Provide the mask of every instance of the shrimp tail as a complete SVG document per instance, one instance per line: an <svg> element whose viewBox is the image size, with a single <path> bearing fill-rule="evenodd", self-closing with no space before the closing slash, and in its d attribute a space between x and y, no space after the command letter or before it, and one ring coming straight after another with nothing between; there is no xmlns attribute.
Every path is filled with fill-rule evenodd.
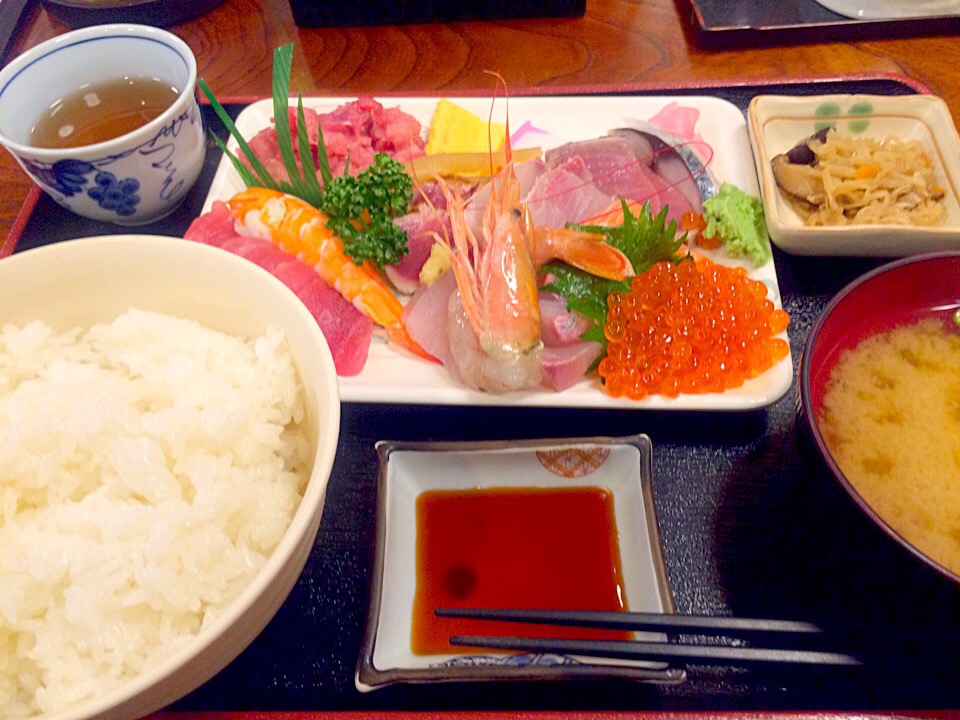
<svg viewBox="0 0 960 720"><path fill-rule="evenodd" d="M559 228L537 227L532 234L534 264L539 268L552 259L558 259L595 276L611 280L620 281L635 274L630 260L619 250L603 241L601 235L568 228Z"/></svg>
<svg viewBox="0 0 960 720"><path fill-rule="evenodd" d="M421 347L410 335L406 327L402 322L398 323L385 329L388 341L423 359L439 364L441 364L440 360Z"/></svg>

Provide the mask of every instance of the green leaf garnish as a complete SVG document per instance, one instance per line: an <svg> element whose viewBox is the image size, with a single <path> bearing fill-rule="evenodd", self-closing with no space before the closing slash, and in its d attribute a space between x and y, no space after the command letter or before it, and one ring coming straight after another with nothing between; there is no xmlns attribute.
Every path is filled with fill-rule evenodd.
<svg viewBox="0 0 960 720"><path fill-rule="evenodd" d="M605 236L608 243L625 254L632 264L635 274L639 275L655 263L667 260L677 262L677 253L686 240L686 232L677 237L677 221L666 222L668 207L664 206L656 216L652 215L649 201L644 203L637 216L633 216L629 209L626 201L621 198L624 220L623 224L617 227L610 227L594 225L571 225L577 229Z"/></svg>
<svg viewBox="0 0 960 720"><path fill-rule="evenodd" d="M658 262L665 261L676 263L689 259L691 255L677 256L678 251L686 239L686 232L678 238L676 221L666 222L668 208L664 207L656 217L652 215L649 202L644 203L637 216L632 215L626 202L621 200L624 217L623 225L615 227L592 225L569 225L573 228L605 236L606 242L623 252L630 261L637 276ZM608 311L607 298L611 292L630 290L630 280L614 281L597 277L561 262L544 265L541 271L554 277L543 289L566 297L567 310L576 311L594 320L596 324L580 337L585 340L601 342L603 349L594 366L606 355L607 342L603 331Z"/></svg>
<svg viewBox="0 0 960 720"><path fill-rule="evenodd" d="M228 157L247 187L257 186L278 189L278 185L260 161L254 154L221 103L217 100L212 91L201 77L197 82L199 86L206 96L213 110L231 135L237 142L241 150L250 162L250 167L243 163L234 153L230 151L219 137L211 131L211 136L224 153Z"/></svg>

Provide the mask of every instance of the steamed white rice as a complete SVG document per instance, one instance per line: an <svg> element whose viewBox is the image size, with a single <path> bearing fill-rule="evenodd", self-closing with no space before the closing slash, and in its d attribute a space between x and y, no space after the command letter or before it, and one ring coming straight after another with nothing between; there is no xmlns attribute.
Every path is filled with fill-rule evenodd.
<svg viewBox="0 0 960 720"><path fill-rule="evenodd" d="M58 335L41 322L1 329L0 338L0 718L20 718L60 710L110 690L171 655L211 622L252 579L280 540L301 500L308 460L307 441L299 426L304 412L302 394L282 333L273 331L253 340L232 337L177 318L133 310L112 323Z"/></svg>

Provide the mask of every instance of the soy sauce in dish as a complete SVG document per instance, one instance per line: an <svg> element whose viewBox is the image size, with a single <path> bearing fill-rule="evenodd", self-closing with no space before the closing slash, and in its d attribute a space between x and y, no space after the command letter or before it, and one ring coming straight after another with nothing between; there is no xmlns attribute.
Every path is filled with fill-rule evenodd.
<svg viewBox="0 0 960 720"><path fill-rule="evenodd" d="M156 78L142 77L123 77L99 83L86 85L54 102L38 119L31 130L29 144L39 148L67 148L84 146L106 141L136 130L159 116L170 107L180 94L178 89Z"/></svg>
<svg viewBox="0 0 960 720"><path fill-rule="evenodd" d="M600 487L556 488L501 488L427 491L417 497L416 581L410 649L417 655L447 654L466 650L449 645L450 635L508 635L532 637L631 639L631 633L434 617L434 607L627 610L612 492Z"/></svg>

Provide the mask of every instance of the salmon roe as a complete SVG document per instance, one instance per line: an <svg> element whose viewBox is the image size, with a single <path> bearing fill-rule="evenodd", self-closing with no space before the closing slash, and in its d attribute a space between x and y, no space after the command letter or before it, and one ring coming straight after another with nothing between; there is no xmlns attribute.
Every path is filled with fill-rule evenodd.
<svg viewBox="0 0 960 720"><path fill-rule="evenodd" d="M767 288L763 283L749 278L744 268L723 266L702 257L676 265L668 262L657 263L633 280L629 291L610 293L605 334L609 342L607 352L598 369L608 394L615 397L623 396L638 400L652 394L674 397L681 393L690 394L719 392L742 385L745 380L758 375L789 354L788 342L774 336L784 331L789 324L789 316L767 299Z"/></svg>

